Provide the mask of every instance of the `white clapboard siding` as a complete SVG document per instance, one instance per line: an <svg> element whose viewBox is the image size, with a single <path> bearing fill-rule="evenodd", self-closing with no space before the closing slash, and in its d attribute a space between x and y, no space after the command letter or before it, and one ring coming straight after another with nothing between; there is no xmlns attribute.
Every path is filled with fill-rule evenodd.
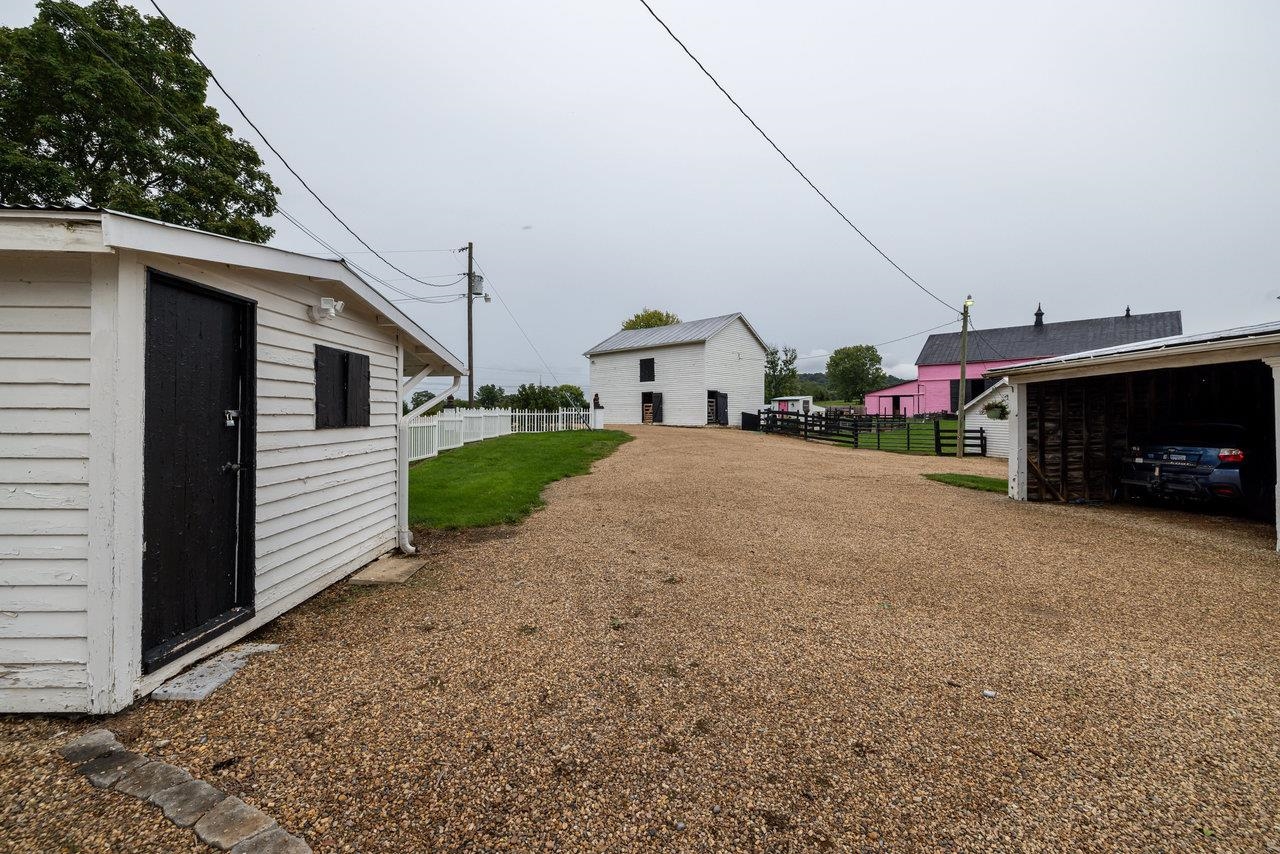
<svg viewBox="0 0 1280 854"><path fill-rule="evenodd" d="M0 336L0 358L85 359L89 358L89 336L85 333L45 333L37 335L4 331Z"/></svg>
<svg viewBox="0 0 1280 854"><path fill-rule="evenodd" d="M0 557L0 587L46 585L53 586L58 585L83 586L86 582L86 568L83 560L50 558L42 559Z"/></svg>
<svg viewBox="0 0 1280 854"><path fill-rule="evenodd" d="M232 272L210 266L158 258L146 262L167 272L257 301L257 396L256 607L262 609L323 577L326 573L361 555L395 546L395 462L400 400L398 390L398 347L394 330L379 325L373 314L348 305L341 317L318 323L311 320L307 311L323 296L333 296L320 285L295 277L239 268ZM371 363L370 428L314 429L314 352L317 343L367 355Z"/></svg>
<svg viewBox="0 0 1280 854"><path fill-rule="evenodd" d="M11 638L35 639L48 638L78 638L87 637L85 612L63 612L0 610L0 639Z"/></svg>
<svg viewBox="0 0 1280 854"><path fill-rule="evenodd" d="M19 711L58 711L83 706L87 683L87 574L90 330L90 265L85 255L0 254L0 622L0 705Z"/></svg>
<svg viewBox="0 0 1280 854"><path fill-rule="evenodd" d="M330 477L351 469L359 469L366 466L375 467L389 462L394 463L396 459L394 451L384 450L329 460L313 460L289 464L283 464L259 470L257 481L259 492L259 502L268 502L282 496L296 494L294 490L307 488L306 483L297 484L316 477Z"/></svg>
<svg viewBox="0 0 1280 854"><path fill-rule="evenodd" d="M728 422L730 426L741 426L741 412L755 412L764 407L764 380L766 351L741 318L737 318L709 339L706 346L706 388L727 394Z"/></svg>
<svg viewBox="0 0 1280 854"><path fill-rule="evenodd" d="M0 409L21 408L32 408L32 402L38 402L38 408L51 410L60 409L72 409L87 410L89 406L89 384L23 384L6 382L4 375L0 372Z"/></svg>
<svg viewBox="0 0 1280 854"><path fill-rule="evenodd" d="M621 424L637 424L642 422L642 393L647 392L662 392L664 424L684 426L704 425L706 421L706 380L703 342L623 352L598 354L590 358L590 387L605 409L605 422ZM655 376L654 381L640 382L639 366L641 358L654 358Z"/></svg>

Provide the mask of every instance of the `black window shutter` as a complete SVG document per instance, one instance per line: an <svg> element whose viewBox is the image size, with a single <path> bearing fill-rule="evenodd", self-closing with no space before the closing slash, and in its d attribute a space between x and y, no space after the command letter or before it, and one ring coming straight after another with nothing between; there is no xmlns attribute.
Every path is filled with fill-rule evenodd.
<svg viewBox="0 0 1280 854"><path fill-rule="evenodd" d="M958 411L959 399L959 379L950 380L950 411L954 413Z"/></svg>
<svg viewBox="0 0 1280 854"><path fill-rule="evenodd" d="M343 351L321 345L315 345L315 412L317 429L337 427L343 426L345 405L343 391L345 383Z"/></svg>
<svg viewBox="0 0 1280 854"><path fill-rule="evenodd" d="M370 426L370 359L366 354L346 353L347 360L346 381L346 426Z"/></svg>
<svg viewBox="0 0 1280 854"><path fill-rule="evenodd" d="M646 358L640 360L640 382L650 382L655 380L655 362L654 358Z"/></svg>

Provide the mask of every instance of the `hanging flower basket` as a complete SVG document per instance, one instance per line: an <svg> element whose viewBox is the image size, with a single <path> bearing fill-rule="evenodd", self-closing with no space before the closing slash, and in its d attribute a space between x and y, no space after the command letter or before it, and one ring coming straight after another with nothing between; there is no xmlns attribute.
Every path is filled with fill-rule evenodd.
<svg viewBox="0 0 1280 854"><path fill-rule="evenodd" d="M1009 416L1009 407L1004 401L996 400L988 403L983 407L983 411L986 416L993 420L1007 420Z"/></svg>

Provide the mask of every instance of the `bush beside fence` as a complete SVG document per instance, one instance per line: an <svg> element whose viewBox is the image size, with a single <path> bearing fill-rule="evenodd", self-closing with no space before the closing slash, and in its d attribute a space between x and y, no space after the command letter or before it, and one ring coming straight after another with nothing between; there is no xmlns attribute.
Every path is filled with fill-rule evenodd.
<svg viewBox="0 0 1280 854"><path fill-rule="evenodd" d="M458 448L465 444L515 433L558 432L568 430L587 429L590 424L590 411L585 409L564 409L546 412L500 409L456 409L413 419L408 426L409 461L413 462L435 456L442 451Z"/></svg>

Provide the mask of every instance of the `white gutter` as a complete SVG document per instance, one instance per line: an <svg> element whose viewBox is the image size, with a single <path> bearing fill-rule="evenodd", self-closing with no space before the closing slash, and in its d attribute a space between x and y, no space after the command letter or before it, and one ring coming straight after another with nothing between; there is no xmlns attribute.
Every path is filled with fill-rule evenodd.
<svg viewBox="0 0 1280 854"><path fill-rule="evenodd" d="M401 417L399 424L398 447L398 493L397 498L398 514L398 544L402 553L409 555L416 554L408 521L409 424L411 420L426 412L458 390L463 379L463 375L456 375L448 388ZM429 370L425 370L401 385L401 401L405 392L412 389L428 375Z"/></svg>

